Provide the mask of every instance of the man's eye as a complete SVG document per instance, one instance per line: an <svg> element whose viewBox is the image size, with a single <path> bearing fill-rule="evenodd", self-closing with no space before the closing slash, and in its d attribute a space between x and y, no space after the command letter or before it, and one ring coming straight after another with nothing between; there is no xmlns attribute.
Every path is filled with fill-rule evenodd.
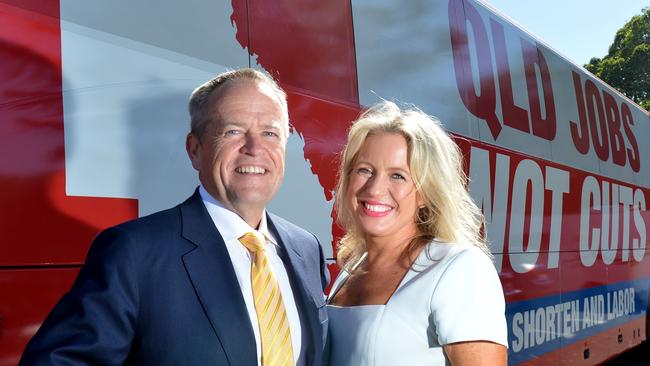
<svg viewBox="0 0 650 366"><path fill-rule="evenodd" d="M224 136L237 135L241 132L238 130L228 130L224 132Z"/></svg>
<svg viewBox="0 0 650 366"><path fill-rule="evenodd" d="M263 134L264 136L269 137L275 137L279 136L276 132L270 131L264 131Z"/></svg>

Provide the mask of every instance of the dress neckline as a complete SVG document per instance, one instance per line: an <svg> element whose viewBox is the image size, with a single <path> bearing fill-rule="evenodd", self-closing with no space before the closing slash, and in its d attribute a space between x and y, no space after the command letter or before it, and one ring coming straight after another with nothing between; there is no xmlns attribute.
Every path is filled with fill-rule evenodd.
<svg viewBox="0 0 650 366"><path fill-rule="evenodd" d="M331 302L338 292L343 286L350 276L351 274L347 269L343 268L339 273L326 299L326 305L336 308L349 308L372 307L386 307L396 295L397 295L401 288L420 272L413 269L416 264L420 267L424 264L421 263L422 257L426 255L432 245L437 242L434 238L433 240L423 246L413 262L400 281L400 282L394 291L388 298L384 304L369 304L345 306L331 304ZM367 256L367 251L360 257L359 261L352 266L352 271L358 267L363 262Z"/></svg>
<svg viewBox="0 0 650 366"><path fill-rule="evenodd" d="M335 305L330 303L326 303L329 308L338 309L357 309L361 310L365 309L372 310L378 310L382 308L386 307L386 304L371 304L357 305L347 306Z"/></svg>

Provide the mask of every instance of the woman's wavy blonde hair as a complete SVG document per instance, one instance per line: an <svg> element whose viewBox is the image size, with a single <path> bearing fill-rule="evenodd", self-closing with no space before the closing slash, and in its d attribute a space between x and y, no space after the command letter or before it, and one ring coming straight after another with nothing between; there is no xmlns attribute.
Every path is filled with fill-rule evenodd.
<svg viewBox="0 0 650 366"><path fill-rule="evenodd" d="M466 243L479 247L489 255L489 251L482 228L484 219L483 215L470 196L467 190L468 179L463 169L463 161L461 151L451 138L443 129L439 120L429 116L416 108L407 108L402 110L393 102L383 101L367 109L353 124L349 131L347 144L342 154L335 196L335 206L338 222L348 232L338 243L337 263L343 268L350 270L367 250L363 234L356 225L350 205L345 198L349 183L351 170L358 152L368 136L385 133L399 134L405 137L408 147L408 164L416 189L425 205L415 214L419 235L412 239L405 254L410 255L434 238L443 242Z"/></svg>

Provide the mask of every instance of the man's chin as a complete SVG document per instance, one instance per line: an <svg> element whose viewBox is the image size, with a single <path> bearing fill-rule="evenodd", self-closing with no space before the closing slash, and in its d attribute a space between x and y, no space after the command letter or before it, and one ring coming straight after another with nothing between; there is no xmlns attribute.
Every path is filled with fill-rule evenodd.
<svg viewBox="0 0 650 366"><path fill-rule="evenodd" d="M247 189L244 191L238 191L236 196L233 201L235 205L240 207L257 208L262 209L266 207L269 202L274 198L275 192L271 192L267 191L268 187L261 187L256 189Z"/></svg>

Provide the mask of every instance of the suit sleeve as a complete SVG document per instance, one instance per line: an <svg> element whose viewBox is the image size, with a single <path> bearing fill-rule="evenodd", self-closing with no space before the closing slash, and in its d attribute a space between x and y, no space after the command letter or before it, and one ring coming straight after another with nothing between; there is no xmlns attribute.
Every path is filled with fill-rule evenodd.
<svg viewBox="0 0 650 366"><path fill-rule="evenodd" d="M138 303L135 261L132 254L134 248L128 236L120 228L113 228L100 233L93 243L87 257L86 261L70 291L64 295L45 320L40 329L26 347L20 365L116 365L123 364L130 349L137 317Z"/></svg>
<svg viewBox="0 0 650 366"><path fill-rule="evenodd" d="M323 291L326 289L329 284L330 280L330 275L325 258L323 248L320 242L316 236L314 236L315 239L318 244L319 253L320 259L320 265L321 283Z"/></svg>

